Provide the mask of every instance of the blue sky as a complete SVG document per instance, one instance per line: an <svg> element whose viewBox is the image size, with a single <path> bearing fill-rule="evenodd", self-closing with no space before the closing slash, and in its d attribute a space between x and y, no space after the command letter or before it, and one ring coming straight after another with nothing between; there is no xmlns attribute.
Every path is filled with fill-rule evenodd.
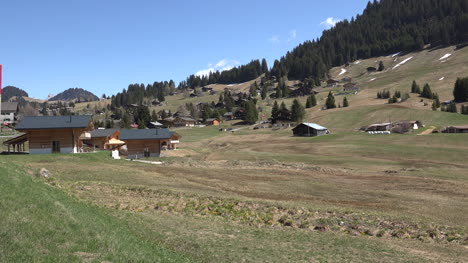
<svg viewBox="0 0 468 263"><path fill-rule="evenodd" d="M0 62L3 66L3 86L12 85L26 90L31 97L44 98L50 93L56 94L66 89L77 87L86 89L99 96L103 93L110 95L119 92L131 83L147 83L172 79L177 83L191 74L207 72L211 69L220 70L247 63L253 59L266 58L269 65L302 42L316 38L334 21L351 17L362 12L368 2L361 0L341 0L313 1L309 0L271 1L240 0L236 1L203 0L195 1L175 1L140 0L131 1L111 0L84 0L74 1L52 0L32 1L16 0L2 2L0 11L2 20L0 51Z"/></svg>

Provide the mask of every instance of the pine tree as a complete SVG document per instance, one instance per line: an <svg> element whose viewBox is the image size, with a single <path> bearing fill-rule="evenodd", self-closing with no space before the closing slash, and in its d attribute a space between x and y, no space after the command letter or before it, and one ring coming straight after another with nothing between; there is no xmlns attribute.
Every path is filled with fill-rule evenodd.
<svg viewBox="0 0 468 263"><path fill-rule="evenodd" d="M286 120L290 120L291 116L291 113L283 101L280 106L280 108L279 119Z"/></svg>
<svg viewBox="0 0 468 263"><path fill-rule="evenodd" d="M279 116L280 111L279 108L277 101L275 101L272 108L271 116L273 120L277 120Z"/></svg>
<svg viewBox="0 0 468 263"><path fill-rule="evenodd" d="M249 101L245 103L244 108L245 111L243 120L250 124L254 124L258 119L258 112L255 105L252 101Z"/></svg>
<svg viewBox="0 0 468 263"><path fill-rule="evenodd" d="M453 92L455 102L464 102L468 101L468 77L464 78L458 78L455 84Z"/></svg>
<svg viewBox="0 0 468 263"><path fill-rule="evenodd" d="M435 105L436 108L440 108L440 102L439 97L437 93L435 93L433 97Z"/></svg>
<svg viewBox="0 0 468 263"><path fill-rule="evenodd" d="M349 105L349 103L346 96L345 98L344 96L343 101L343 107L348 107Z"/></svg>
<svg viewBox="0 0 468 263"><path fill-rule="evenodd" d="M311 99L310 95L308 98L307 96L305 108L311 108L312 106Z"/></svg>
<svg viewBox="0 0 468 263"><path fill-rule="evenodd" d="M130 116L126 111L123 115L122 119L120 123L120 127L123 128L129 129L131 124L130 117Z"/></svg>
<svg viewBox="0 0 468 263"><path fill-rule="evenodd" d="M458 112L456 104L452 102L452 103L449 104L448 109L447 111L449 112L456 113Z"/></svg>
<svg viewBox="0 0 468 263"><path fill-rule="evenodd" d="M436 103L434 101L432 104L432 109L433 111L437 111Z"/></svg>
<svg viewBox="0 0 468 263"><path fill-rule="evenodd" d="M263 85L261 91L261 96L262 100L265 100L267 96L267 90L268 92L267 87L266 85Z"/></svg>
<svg viewBox="0 0 468 263"><path fill-rule="evenodd" d="M262 72L264 73L268 73L268 69L267 62L265 58L263 58L262 61Z"/></svg>
<svg viewBox="0 0 468 263"><path fill-rule="evenodd" d="M304 108L300 102L296 99L294 99L291 109L291 120L294 122L300 122L304 119L305 115L305 111Z"/></svg>
<svg viewBox="0 0 468 263"><path fill-rule="evenodd" d="M146 127L143 121L144 120L139 119L138 122L138 129L145 129Z"/></svg>
<svg viewBox="0 0 468 263"><path fill-rule="evenodd" d="M310 99L312 107L315 107L317 104L317 100L315 94L311 94L310 97Z"/></svg>
<svg viewBox="0 0 468 263"><path fill-rule="evenodd" d="M424 86L422 91L420 95L421 97L431 99L433 98L433 94L429 85L429 84L426 83Z"/></svg>
<svg viewBox="0 0 468 263"><path fill-rule="evenodd" d="M378 71L383 71L385 67L384 66L383 62L381 60L379 63Z"/></svg>
<svg viewBox="0 0 468 263"><path fill-rule="evenodd" d="M415 80L414 79L411 87L411 93L419 93L416 91L420 88L419 87Z"/></svg>
<svg viewBox="0 0 468 263"><path fill-rule="evenodd" d="M331 91L330 91L327 97L326 102L326 107L327 109L331 109L336 108L335 99Z"/></svg>

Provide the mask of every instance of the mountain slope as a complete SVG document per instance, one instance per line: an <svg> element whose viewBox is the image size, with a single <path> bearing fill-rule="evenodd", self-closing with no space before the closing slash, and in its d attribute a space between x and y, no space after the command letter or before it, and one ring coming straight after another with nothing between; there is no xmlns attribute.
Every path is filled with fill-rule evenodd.
<svg viewBox="0 0 468 263"><path fill-rule="evenodd" d="M7 86L2 89L2 101L7 101L14 97L28 97L28 93L25 91L16 87L12 86Z"/></svg>
<svg viewBox="0 0 468 263"><path fill-rule="evenodd" d="M70 88L70 89L63 91L65 92L60 93L53 97L48 100L50 101L95 101L100 99L97 96L90 92L80 88Z"/></svg>
<svg viewBox="0 0 468 263"><path fill-rule="evenodd" d="M380 56L403 51L409 52L419 50L429 43L432 47L450 45L468 42L468 2L464 0L429 0L425 1L411 0L383 0L369 3L363 13L350 21L345 20L339 23L333 28L324 32L321 38L317 41L309 41L296 47L292 52L288 52L280 61L276 61L271 71L272 76L281 77L287 75L289 79L303 79L307 77L317 79L322 79L328 68L346 63L354 60Z"/></svg>

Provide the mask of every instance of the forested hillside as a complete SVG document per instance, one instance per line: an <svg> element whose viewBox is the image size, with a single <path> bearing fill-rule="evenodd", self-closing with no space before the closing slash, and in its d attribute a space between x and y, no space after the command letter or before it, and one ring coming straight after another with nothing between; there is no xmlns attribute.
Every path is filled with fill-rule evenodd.
<svg viewBox="0 0 468 263"><path fill-rule="evenodd" d="M267 63L264 58L260 64L260 60L253 60L249 63L229 70L223 71L210 72L208 76L199 76L193 75L189 76L185 82L182 82L180 86L181 88L188 87L192 88L216 83L223 84L242 83L256 78L263 74L268 72L268 68Z"/></svg>
<svg viewBox="0 0 468 263"><path fill-rule="evenodd" d="M416 51L421 49L429 43L432 47L459 44L468 42L468 1L464 0L385 0L375 1L373 3L369 2L362 15L358 15L349 21L345 20L339 23L333 28L324 32L320 39L306 42L300 45L279 60L275 62L271 71L271 75L278 77L286 76L290 79L302 79L307 78L320 79L324 77L328 70L332 67L356 60L402 52Z"/></svg>

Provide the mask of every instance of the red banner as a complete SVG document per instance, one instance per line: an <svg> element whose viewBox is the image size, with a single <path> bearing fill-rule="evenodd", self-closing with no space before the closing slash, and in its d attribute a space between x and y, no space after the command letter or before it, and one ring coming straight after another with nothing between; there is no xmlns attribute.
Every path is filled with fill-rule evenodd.
<svg viewBox="0 0 468 263"><path fill-rule="evenodd" d="M2 93L2 66L0 63L0 96Z"/></svg>

